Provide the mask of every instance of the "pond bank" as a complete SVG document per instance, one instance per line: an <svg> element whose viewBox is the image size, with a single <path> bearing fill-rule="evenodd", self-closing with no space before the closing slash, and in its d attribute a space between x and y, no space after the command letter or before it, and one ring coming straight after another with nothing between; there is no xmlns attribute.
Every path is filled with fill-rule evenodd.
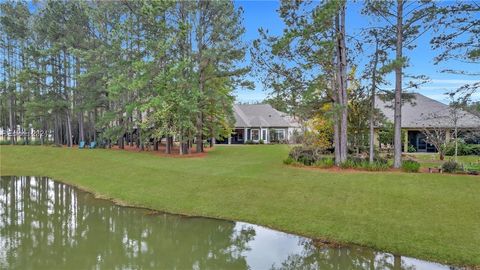
<svg viewBox="0 0 480 270"><path fill-rule="evenodd" d="M70 184L74 184L105 197L135 205L168 212L233 220L241 220L313 238L330 239L335 242L356 244L390 252L444 263L462 265L480 265L480 232L479 201L473 190L480 190L480 181L468 176L429 174L379 173L375 174L359 173L333 173L289 168L281 163L289 148L282 146L217 147L202 159L173 159L153 157L147 154L122 151L93 150L89 151L48 147L20 147L2 146L0 153L1 175L46 175Z"/></svg>
<svg viewBox="0 0 480 270"><path fill-rule="evenodd" d="M119 206L109 201L96 198L91 194L65 184L43 177L0 177L0 201L6 202L0 212L1 225L0 240L5 243L11 243L0 256L1 265L10 269L30 268L45 269L55 266L67 269L72 267L93 268L124 268L128 266L134 268L195 267L205 268L266 269L283 269L283 266L294 264L296 268L372 269L371 267L396 270L417 269L439 270L464 269L376 251L358 246L336 246L331 243L313 241L309 239L269 229L261 226L240 222L167 214L140 208ZM22 219L10 219L9 216L21 215ZM53 243L44 239L56 239ZM99 238L108 239L98 243ZM82 258L79 265L76 258ZM134 249L139 244L142 249ZM102 258L94 260L90 258Z"/></svg>

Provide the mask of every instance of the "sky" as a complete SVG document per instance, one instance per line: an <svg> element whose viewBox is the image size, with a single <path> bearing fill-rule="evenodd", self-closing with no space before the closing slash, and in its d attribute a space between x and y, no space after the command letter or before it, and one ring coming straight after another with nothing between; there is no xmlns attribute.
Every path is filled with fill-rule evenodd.
<svg viewBox="0 0 480 270"><path fill-rule="evenodd" d="M440 70L453 67L466 70L479 70L480 66L456 62L449 62L439 66L433 64L433 59L437 53L430 48L429 42L433 33L427 33L420 38L416 42L417 47L411 51L405 51L406 56L410 59L410 66L406 68L405 73L419 75L425 75L429 77L430 81L414 91L448 104L448 98L444 93L457 88L464 84L478 81L478 77L441 73ZM246 31L244 38L245 44L251 44L252 41L259 37L258 30L260 28L268 29L270 34L281 35L284 25L277 12L279 5L279 1L235 1L236 7L242 7L244 11L244 24ZM347 3L346 27L347 32L354 35L371 23L372 19L360 13L363 3L360 1L350 2ZM255 84L255 90L241 89L237 89L235 93L238 102L255 102L262 101L268 94L270 90L264 88L261 82L251 74L249 77ZM359 60L362 66L367 60L366 56L360 55ZM386 77L393 82L393 73ZM480 100L480 93L473 97L476 100ZM250 58L247 54L246 60L246 64L250 63Z"/></svg>

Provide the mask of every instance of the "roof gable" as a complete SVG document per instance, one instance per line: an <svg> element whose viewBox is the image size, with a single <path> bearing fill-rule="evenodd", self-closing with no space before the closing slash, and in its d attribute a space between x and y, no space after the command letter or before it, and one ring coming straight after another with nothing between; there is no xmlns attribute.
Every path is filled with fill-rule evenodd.
<svg viewBox="0 0 480 270"><path fill-rule="evenodd" d="M234 104L235 127L289 127L294 126L294 123L284 117L284 114L278 111L268 104L250 104L246 105Z"/></svg>
<svg viewBox="0 0 480 270"><path fill-rule="evenodd" d="M414 98L411 103L407 102L402 105L402 121L401 126L404 128L427 128L432 127L452 128L455 126L453 121L452 112L449 106L420 94L414 92ZM462 128L480 128L480 118L464 110L458 110L458 116L457 127ZM389 121L393 122L394 118L393 101L383 101L377 96L375 100L376 107L382 112Z"/></svg>

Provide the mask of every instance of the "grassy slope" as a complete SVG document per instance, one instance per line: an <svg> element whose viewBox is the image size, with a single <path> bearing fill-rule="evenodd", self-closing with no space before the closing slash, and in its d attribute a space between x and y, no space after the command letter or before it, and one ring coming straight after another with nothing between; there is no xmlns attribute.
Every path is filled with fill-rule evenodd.
<svg viewBox="0 0 480 270"><path fill-rule="evenodd" d="M289 167L281 164L288 151L287 146L247 146L219 147L204 158L188 159L164 158L145 153L105 150L84 150L48 147L2 146L0 150L1 175L27 175L46 176L80 186L97 194L132 204L170 212L246 221L308 236L364 245L400 254L448 263L480 265L480 177L431 174L376 173L338 173Z"/></svg>

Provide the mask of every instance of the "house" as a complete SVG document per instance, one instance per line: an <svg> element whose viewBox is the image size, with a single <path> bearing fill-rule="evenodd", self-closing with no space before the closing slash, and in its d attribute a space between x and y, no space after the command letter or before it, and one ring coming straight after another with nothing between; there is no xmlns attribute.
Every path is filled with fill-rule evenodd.
<svg viewBox="0 0 480 270"><path fill-rule="evenodd" d="M447 137L451 137L455 128L455 119L457 119L457 130L461 132L468 131L476 131L480 130L480 117L466 111L459 109L453 112L451 107L438 101L432 99L420 94L415 93L411 102L405 102L402 106L402 118L401 125L402 129L406 131L403 143L403 148L406 153L409 145L413 146L417 152L436 152L435 147L425 142L425 136L422 131L426 129L444 129L448 130ZM388 121L394 123L394 118L393 101L386 102L377 97L375 103L377 108L381 111ZM378 146L378 138L376 138L376 143Z"/></svg>
<svg viewBox="0 0 480 270"><path fill-rule="evenodd" d="M268 104L237 104L233 106L234 111L235 123L233 132L229 138L222 143L235 144L243 144L249 142L259 143L260 142L266 143L277 142L292 142L295 133L301 131L301 127L298 121L284 113L277 110Z"/></svg>

